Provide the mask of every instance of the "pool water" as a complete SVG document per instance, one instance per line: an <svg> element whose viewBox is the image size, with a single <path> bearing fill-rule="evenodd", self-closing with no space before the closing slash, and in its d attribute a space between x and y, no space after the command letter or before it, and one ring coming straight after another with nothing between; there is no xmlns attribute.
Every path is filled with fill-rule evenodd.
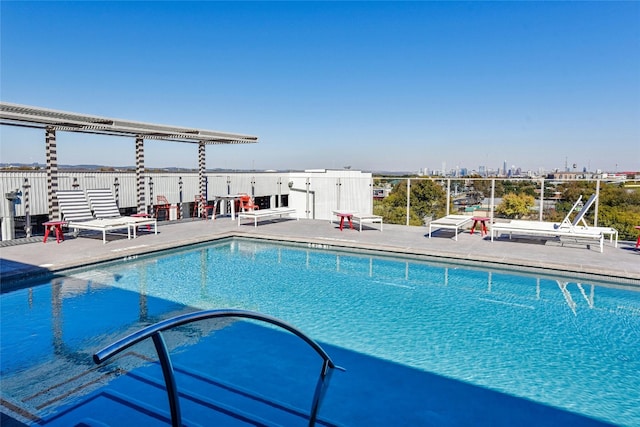
<svg viewBox="0 0 640 427"><path fill-rule="evenodd" d="M1 295L1 366L3 399L25 406L31 413L57 411L46 399L29 392L30 384L52 382L56 370L74 364L74 378L92 369L91 353L129 332L188 309L241 308L272 315L296 326L324 346L334 360L348 370L334 374L320 414L337 425L519 425L600 425L640 425L640 288L612 284L586 283L567 278L540 277L451 265L436 265L420 261L235 239L149 257L142 257L71 272L41 285L35 284ZM226 329L231 340L231 331L241 327L237 324ZM199 353L192 353L191 362L197 363ZM58 403L70 404L67 397Z"/></svg>

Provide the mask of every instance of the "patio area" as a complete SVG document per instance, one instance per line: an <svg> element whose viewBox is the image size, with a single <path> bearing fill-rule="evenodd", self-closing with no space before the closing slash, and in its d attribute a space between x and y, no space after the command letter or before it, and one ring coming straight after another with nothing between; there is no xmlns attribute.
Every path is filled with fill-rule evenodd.
<svg viewBox="0 0 640 427"><path fill-rule="evenodd" d="M386 224L381 232L377 227L365 226L362 232L347 228L341 231L338 223L325 220L313 220L286 218L261 221L256 228L252 222L240 224L225 217L214 220L190 220L159 222L157 235L141 231L136 239L128 240L126 236L107 235L108 243L103 245L101 234L74 237L70 231L65 232L65 241L60 243L50 238L43 245L41 236L32 237L27 241L4 241L0 247L0 272L3 290L11 286L11 279L17 279L26 274L46 273L96 263L133 257L143 254L234 236L300 243L316 248L351 250L381 251L386 253L430 259L434 261L470 264L491 263L493 267L524 271L529 270L544 274L569 276L577 280L588 279L640 286L640 250L635 249L635 242L620 241L617 248L607 241L602 254L594 244L590 249L583 243L517 239L511 240L503 237L492 243L487 236L483 237L478 233L470 234L468 229L458 235L458 242L453 239L453 232L449 230L434 231L432 238L428 238L429 228Z"/></svg>

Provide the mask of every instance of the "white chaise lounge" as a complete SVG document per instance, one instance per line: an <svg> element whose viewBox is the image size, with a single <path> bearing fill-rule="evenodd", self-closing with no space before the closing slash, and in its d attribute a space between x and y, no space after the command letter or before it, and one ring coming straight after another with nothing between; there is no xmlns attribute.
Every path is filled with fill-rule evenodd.
<svg viewBox="0 0 640 427"><path fill-rule="evenodd" d="M354 213L353 218L359 225L359 231L362 232L362 224L367 224L380 223L380 231L383 231L383 220L382 216L367 214Z"/></svg>
<svg viewBox="0 0 640 427"><path fill-rule="evenodd" d="M439 229L440 228L453 229L455 234L454 233L454 238L457 242L458 238L458 234L460 230L471 222L473 217L468 215L453 215L453 214L431 221L429 224L429 238L431 238L433 228Z"/></svg>
<svg viewBox="0 0 640 427"><path fill-rule="evenodd" d="M59 190L56 194L60 209L68 227L75 230L86 230L101 231L103 236L103 243L106 243L106 233L117 230L127 230L127 237L131 239L131 223L120 219L96 219L91 213L90 208L83 191L79 190Z"/></svg>
<svg viewBox="0 0 640 427"><path fill-rule="evenodd" d="M598 231L609 237L609 241L614 244L614 247L617 247L618 239L618 232L615 228L609 227L589 226L584 218L587 212L590 208L597 200L597 195L593 194L588 200L576 216L571 223L571 227L577 227L583 229L589 230ZM561 223L561 227L566 227L566 222ZM578 200L579 202L582 196Z"/></svg>
<svg viewBox="0 0 640 427"><path fill-rule="evenodd" d="M86 192L90 207L96 219L118 219L126 223L130 223L134 238L137 236L137 230L138 226L153 226L154 232L157 235L157 219L148 217L121 216L114 197L112 193L109 189L87 189Z"/></svg>
<svg viewBox="0 0 640 427"><path fill-rule="evenodd" d="M533 221L513 220L509 222L492 224L490 233L492 242L500 233L508 233L510 240L514 234L524 236L528 235L558 237L560 240L569 239L578 242L586 242L587 246L594 242L598 243L601 252L603 252L604 240L604 236L608 234L611 242L615 238L615 246L617 246L618 231L609 227L593 227L587 226L584 220L584 216L588 210L595 202L597 197L594 194L584 205L573 221L569 220L571 214L581 201L581 195L561 223L557 223L540 221ZM579 225L581 221L585 225Z"/></svg>
<svg viewBox="0 0 640 427"><path fill-rule="evenodd" d="M332 212L334 216L340 214L348 214L352 215L352 220L358 223L360 233L362 230L362 224L369 224L380 223L380 231L384 230L383 229L383 217L378 215L368 214L344 210L333 210ZM330 221L333 222L333 219Z"/></svg>
<svg viewBox="0 0 640 427"><path fill-rule="evenodd" d="M506 223L495 223L490 227L491 241L501 233L508 233L510 239L515 235L529 235L546 236L562 238L569 238L578 242L586 241L588 245L593 242L598 243L601 252L603 252L604 235L602 231L582 227L562 228L553 223L548 222L532 221L513 220Z"/></svg>
<svg viewBox="0 0 640 427"><path fill-rule="evenodd" d="M238 222L238 228L241 224L241 219L244 218L253 219L254 223L254 227L257 227L258 219L278 217L279 218L293 214L297 211L293 208L285 207L279 207L277 208L241 212L237 214ZM299 220L298 218L295 219Z"/></svg>

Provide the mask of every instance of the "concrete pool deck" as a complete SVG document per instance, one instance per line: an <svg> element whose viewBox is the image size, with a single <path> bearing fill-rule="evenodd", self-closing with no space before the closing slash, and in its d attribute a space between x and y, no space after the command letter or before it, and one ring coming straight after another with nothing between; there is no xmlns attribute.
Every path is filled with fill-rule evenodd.
<svg viewBox="0 0 640 427"><path fill-rule="evenodd" d="M538 271L551 275L563 275L579 279L584 277L640 286L640 250L635 250L635 242L619 242L617 249L606 240L603 254L595 244L589 248L583 243L534 240L501 238L493 242L476 232L472 236L467 230L460 234L457 242L452 238L453 234L450 230L438 230L428 239L428 227L420 227L384 224L384 231L379 231L379 224L364 226L362 232L347 228L341 231L338 223L325 220L289 219L262 220L257 227L250 223L239 225L226 216L215 220L190 219L159 223L157 235L141 231L136 239L127 240L126 236L108 235L108 243L103 245L101 234L89 235L83 232L75 239L70 232L65 233L65 241L58 244L51 238L43 245L42 236L30 238L30 244L19 241L2 242L0 249L0 275L4 287L9 280L49 271L57 271L106 261L124 259L142 254L235 236L307 244L312 247L332 249L359 249L430 258L437 261L460 263L490 263L499 268Z"/></svg>

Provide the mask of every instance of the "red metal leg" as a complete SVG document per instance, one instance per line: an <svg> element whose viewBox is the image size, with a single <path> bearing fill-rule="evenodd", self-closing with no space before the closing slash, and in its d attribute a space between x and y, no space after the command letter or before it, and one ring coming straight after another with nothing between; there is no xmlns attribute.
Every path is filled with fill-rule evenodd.
<svg viewBox="0 0 640 427"><path fill-rule="evenodd" d="M342 232L343 229L344 221L344 216L341 216L340 219L340 224L339 228Z"/></svg>
<svg viewBox="0 0 640 427"><path fill-rule="evenodd" d="M48 236L50 232L50 226L45 226L45 233L43 241L43 243L46 243Z"/></svg>
<svg viewBox="0 0 640 427"><path fill-rule="evenodd" d="M61 225L56 225L55 228L56 235L56 239L57 243L60 243L60 241L64 241L64 236L62 230Z"/></svg>

